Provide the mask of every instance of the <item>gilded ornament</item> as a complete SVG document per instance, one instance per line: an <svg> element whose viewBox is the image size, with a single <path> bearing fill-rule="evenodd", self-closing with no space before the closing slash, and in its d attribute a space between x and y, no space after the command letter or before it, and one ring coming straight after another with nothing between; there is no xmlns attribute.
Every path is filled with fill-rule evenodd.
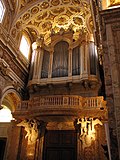
<svg viewBox="0 0 120 160"><path fill-rule="evenodd" d="M52 0L51 3L52 5L56 6L60 4L60 1L58 0Z"/></svg>
<svg viewBox="0 0 120 160"><path fill-rule="evenodd" d="M41 21L42 20L43 22L43 19L47 18L48 14L47 12L44 12L42 13L36 17L36 21Z"/></svg>
<svg viewBox="0 0 120 160"><path fill-rule="evenodd" d="M47 18L48 14L47 12L44 12L42 17L43 19Z"/></svg>
<svg viewBox="0 0 120 160"><path fill-rule="evenodd" d="M20 29L22 25L22 21L18 21L16 24L16 28L19 29Z"/></svg>
<svg viewBox="0 0 120 160"><path fill-rule="evenodd" d="M41 8L44 9L48 8L49 7L49 3L48 2L44 2L41 4Z"/></svg>
<svg viewBox="0 0 120 160"><path fill-rule="evenodd" d="M52 13L56 15L61 13L65 11L65 8L57 8L50 11L52 12Z"/></svg>
<svg viewBox="0 0 120 160"><path fill-rule="evenodd" d="M34 41L35 41L37 36L37 32L32 28L28 28L29 32L29 34L30 32Z"/></svg>
<svg viewBox="0 0 120 160"><path fill-rule="evenodd" d="M78 12L78 8L74 7L73 9L73 7L69 7L69 8L72 13L77 13Z"/></svg>
<svg viewBox="0 0 120 160"><path fill-rule="evenodd" d="M73 17L73 22L78 25L83 25L83 20L79 17Z"/></svg>
<svg viewBox="0 0 120 160"><path fill-rule="evenodd" d="M16 33L16 29L14 27L11 32L11 34L15 39Z"/></svg>
<svg viewBox="0 0 120 160"><path fill-rule="evenodd" d="M41 14L36 17L36 21L40 21L44 18L42 18L42 14Z"/></svg>
<svg viewBox="0 0 120 160"><path fill-rule="evenodd" d="M48 19L50 20L54 20L55 16L56 15L53 15L50 11Z"/></svg>
<svg viewBox="0 0 120 160"><path fill-rule="evenodd" d="M49 31L52 27L52 25L50 21L49 22L45 22L43 25L42 23L42 27L43 31Z"/></svg>
<svg viewBox="0 0 120 160"><path fill-rule="evenodd" d="M80 1L78 0L72 0L73 4L78 5L80 4Z"/></svg>
<svg viewBox="0 0 120 160"><path fill-rule="evenodd" d="M34 14L38 13L39 9L38 7L34 7L31 9L31 13Z"/></svg>
<svg viewBox="0 0 120 160"><path fill-rule="evenodd" d="M59 26L60 25L64 25L68 24L68 20L67 20L66 16L63 16L59 17L57 22Z"/></svg>
<svg viewBox="0 0 120 160"><path fill-rule="evenodd" d="M90 26L93 30L94 27L92 18L90 18L89 21Z"/></svg>
<svg viewBox="0 0 120 160"><path fill-rule="evenodd" d="M113 4L115 4L115 0L110 0L110 2L111 6Z"/></svg>
<svg viewBox="0 0 120 160"><path fill-rule="evenodd" d="M110 6L120 5L120 0L110 0Z"/></svg>
<svg viewBox="0 0 120 160"><path fill-rule="evenodd" d="M23 16L23 20L25 21L29 19L30 15L31 14L27 13Z"/></svg>
<svg viewBox="0 0 120 160"><path fill-rule="evenodd" d="M66 10L66 15L70 17L72 15L72 11L71 13L69 9Z"/></svg>
<svg viewBox="0 0 120 160"><path fill-rule="evenodd" d="M70 2L70 0L62 0L63 3L66 4Z"/></svg>

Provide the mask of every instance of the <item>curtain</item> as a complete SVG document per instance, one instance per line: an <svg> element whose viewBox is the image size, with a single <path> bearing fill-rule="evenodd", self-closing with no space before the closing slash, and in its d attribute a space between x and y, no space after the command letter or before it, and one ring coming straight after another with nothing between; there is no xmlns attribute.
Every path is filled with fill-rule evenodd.
<svg viewBox="0 0 120 160"><path fill-rule="evenodd" d="M80 46L78 46L76 47L72 50L72 75L80 75Z"/></svg>
<svg viewBox="0 0 120 160"><path fill-rule="evenodd" d="M52 77L63 77L68 76L68 51L69 53L68 48L69 46L67 42L63 41L61 41L57 43L54 47L53 59L52 72Z"/></svg>
<svg viewBox="0 0 120 160"><path fill-rule="evenodd" d="M42 64L41 77L42 78L48 78L48 74L49 64L50 53L48 51L44 50L43 59Z"/></svg>

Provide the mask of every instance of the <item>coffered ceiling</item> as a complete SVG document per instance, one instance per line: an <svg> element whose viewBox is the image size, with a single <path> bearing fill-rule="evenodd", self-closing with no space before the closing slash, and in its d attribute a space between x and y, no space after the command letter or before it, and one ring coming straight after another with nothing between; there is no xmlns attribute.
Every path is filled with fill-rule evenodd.
<svg viewBox="0 0 120 160"><path fill-rule="evenodd" d="M78 40L76 39L85 32L92 33L93 27L90 8L89 0L20 0L16 1L14 0L14 4L15 14L12 24L11 31L10 30L11 36L15 39L16 39L21 31L25 31L28 32L31 37L32 37L33 41L42 34L47 45L50 43L50 39L51 33L58 33L62 27L65 31L72 30L74 31L74 40Z"/></svg>

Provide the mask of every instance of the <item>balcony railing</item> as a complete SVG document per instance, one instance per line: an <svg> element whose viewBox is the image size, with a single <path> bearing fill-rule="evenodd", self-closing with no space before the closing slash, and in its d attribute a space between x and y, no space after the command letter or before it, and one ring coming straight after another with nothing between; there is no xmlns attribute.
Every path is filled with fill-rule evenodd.
<svg viewBox="0 0 120 160"><path fill-rule="evenodd" d="M53 95L55 96L42 96L34 97L30 100L28 101L22 101L17 108L16 111L25 111L39 109L50 109L52 108L60 110L58 109L63 108L69 108L67 109L73 108L89 110L96 109L104 109L106 106L106 102L104 101L102 96L100 97L89 97L85 98L80 96L75 96L71 95L67 96L68 95L61 95L57 96Z"/></svg>

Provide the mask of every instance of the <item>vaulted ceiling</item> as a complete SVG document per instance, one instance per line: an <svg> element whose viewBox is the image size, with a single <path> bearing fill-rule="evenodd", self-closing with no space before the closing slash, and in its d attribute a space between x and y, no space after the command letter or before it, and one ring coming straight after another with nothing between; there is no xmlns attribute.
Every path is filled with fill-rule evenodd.
<svg viewBox="0 0 120 160"><path fill-rule="evenodd" d="M93 26L90 7L89 0L14 0L12 3L13 8L14 12L14 17L12 21L10 32L11 36L15 39L17 39L19 33L23 31L28 33L33 41L34 41L41 35L45 36L44 37L45 43L48 44L50 43L50 37L51 33L55 33L59 32L62 27L65 31L69 30L73 30L74 32L74 38L76 41L80 34L82 34L86 32L91 33L93 32Z"/></svg>

